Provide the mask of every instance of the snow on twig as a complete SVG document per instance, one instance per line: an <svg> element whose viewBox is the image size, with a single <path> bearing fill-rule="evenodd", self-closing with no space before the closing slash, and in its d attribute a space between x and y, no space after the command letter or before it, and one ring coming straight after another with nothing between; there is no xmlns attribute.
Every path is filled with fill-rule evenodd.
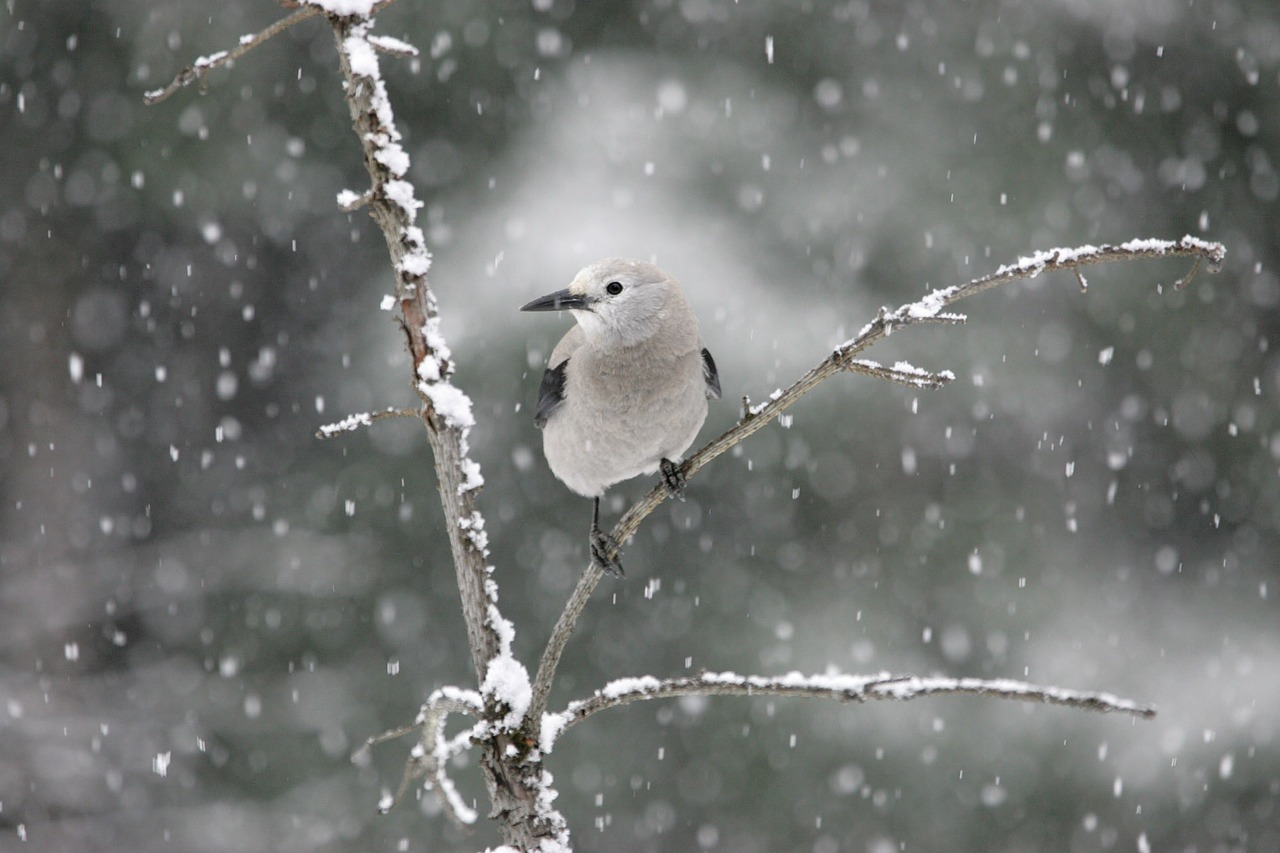
<svg viewBox="0 0 1280 853"><path fill-rule="evenodd" d="M403 148L371 35L372 20L345 21L336 31L343 69L348 79L347 94L373 185L365 194L343 192L338 203L347 205L362 199L385 234L396 275L396 293L389 305L399 307L414 366L415 389L427 405L423 418L436 426L437 434L447 442L452 465L449 473L457 476L452 491L467 502L446 513L455 530L476 552L476 566L487 576L487 543L483 518L470 502L470 496L484 483L480 467L469 455L469 430L475 424L471 399L449 380L455 368L452 355L440 327L435 298L426 279L432 260L422 231L414 222L421 205L406 177L411 161ZM473 612L482 622L472 633L485 639L475 666L481 674L497 651L498 637L487 623L490 611L486 605L496 603L496 590L478 577L467 582L478 595ZM333 4L347 0L324 0L334 12Z"/></svg>
<svg viewBox="0 0 1280 853"><path fill-rule="evenodd" d="M419 51L416 46L395 38L387 36L370 36L368 40L375 48L387 54L399 57L415 57L419 55Z"/></svg>
<svg viewBox="0 0 1280 853"><path fill-rule="evenodd" d="M994 679L894 676L887 673L868 675L825 674L809 675L793 672L779 676L743 675L731 672L705 672L695 676L663 679L647 676L620 679L610 682L587 699L571 702L562 712L543 715L540 733L540 747L545 752L550 752L559 736L569 727L600 711L638 701L695 695L786 696L831 699L844 702L863 702L869 700L906 700L942 694L972 694L1007 699L1060 705L1092 711L1123 713L1142 718L1154 717L1157 711L1152 707L1106 693L1075 690L1005 679Z"/></svg>
<svg viewBox="0 0 1280 853"><path fill-rule="evenodd" d="M380 0L376 3L371 0L303 0L297 10L256 33L241 36L234 48L217 52L197 59L189 67L178 73L167 86L144 93L144 102L148 105L153 105L167 99L180 89L194 82L201 82L210 71L233 62L240 57L289 28L312 17L327 13L343 16L357 15L365 17L390 5L396 0ZM349 10L341 10L337 7L354 7Z"/></svg>
<svg viewBox="0 0 1280 853"><path fill-rule="evenodd" d="M462 800L447 773L448 762L470 747L474 739L484 731L486 725L483 721L451 738L445 738L445 724L450 714L457 713L479 716L484 712L484 703L478 693L453 687L442 687L433 692L421 709L414 723L369 738L353 756L353 760L363 763L372 747L383 742L415 732L419 733L419 741L411 750L396 792L384 794L379 803L379 811L385 814L401 801L416 780L426 778L426 787L436 793L448 814L460 824L473 824L478 814Z"/></svg>
<svg viewBox="0 0 1280 853"><path fill-rule="evenodd" d="M900 360L891 368L887 368L877 362L855 358L844 365L846 370L872 376L910 387L925 389L934 389L954 381L955 375L952 371L946 370L933 373ZM759 410L752 413L759 414Z"/></svg>
<svg viewBox="0 0 1280 853"><path fill-rule="evenodd" d="M321 425L315 434L317 438L324 439L331 438L346 432L353 432L363 427L371 426L375 422L392 418L411 417L419 417L421 412L414 410L388 408L382 411L374 412L355 413L347 416L337 422Z"/></svg>
<svg viewBox="0 0 1280 853"><path fill-rule="evenodd" d="M518 745L533 695L528 670L511 654L515 628L498 609L498 587L491 575L485 521L473 499L483 480L480 467L469 455L468 434L475 422L470 398L451 382L454 360L441 330L435 297L426 278L431 261L422 230L413 223L421 205L407 179L410 159L402 147L373 46L369 40L370 21L332 20L346 83L346 95L371 181L367 207L384 234L396 274L395 300L413 364L414 386L424 403L423 416L434 452L442 502L475 670L480 684L478 701L483 710L483 720L462 738L444 743L438 716L449 708L441 703L422 720L422 739L406 764L401 794L414 779L427 775L456 819L471 819L444 772L444 762L459 739L484 743L490 796L495 810L508 816L519 810L522 818L504 821L505 832L538 837L543 849L568 848L568 824L552 804L557 795L549 775L539 767L537 752L522 757Z"/></svg>

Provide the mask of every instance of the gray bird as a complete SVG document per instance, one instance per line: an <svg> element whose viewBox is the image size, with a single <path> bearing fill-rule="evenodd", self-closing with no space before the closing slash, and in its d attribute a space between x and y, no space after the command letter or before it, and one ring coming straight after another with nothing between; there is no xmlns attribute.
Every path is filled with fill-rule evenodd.
<svg viewBox="0 0 1280 853"><path fill-rule="evenodd" d="M676 464L693 441L707 416L707 399L721 397L716 365L701 339L697 322L678 282L651 263L625 259L607 259L582 269L567 288L528 302L521 311L571 310L577 322L555 346L541 382L535 422L543 431L544 452L553 474L576 493L594 499L590 544L593 561L608 573L622 576L620 561L609 556L618 546L599 526L600 496L614 483L659 471L673 494L683 497L684 475Z"/></svg>

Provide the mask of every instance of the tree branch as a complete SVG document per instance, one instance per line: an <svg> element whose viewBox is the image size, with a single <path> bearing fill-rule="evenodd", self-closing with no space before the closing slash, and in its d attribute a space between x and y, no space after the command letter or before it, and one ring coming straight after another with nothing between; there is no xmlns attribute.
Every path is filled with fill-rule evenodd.
<svg viewBox="0 0 1280 853"><path fill-rule="evenodd" d="M389 408L378 412L366 412L351 414L338 421L320 426L315 434L316 438L322 439L328 439L347 432L353 432L364 426L370 426L376 422L389 419L407 417L422 417L421 411L417 410Z"/></svg>
<svg viewBox="0 0 1280 853"><path fill-rule="evenodd" d="M255 34L242 36L236 47L199 58L190 66L182 71L165 87L144 93L144 102L150 106L164 101L180 89L194 82L201 82L210 71L233 62L240 57L296 24L315 16L325 13L325 9L317 5L312 5L304 3L297 10ZM371 8L370 16L392 4L397 0L381 0ZM299 5L290 3L286 5Z"/></svg>
<svg viewBox="0 0 1280 853"><path fill-rule="evenodd" d="M482 482L478 465L469 458L467 435L473 421L470 399L449 381L454 368L451 353L440 332L436 302L426 276L431 260L422 231L414 223L420 203L405 179L410 161L401 146L374 49L367 41L369 22L330 17L346 85L344 90L371 182L367 208L384 235L396 275L395 303L399 306L417 390L424 404L420 413L429 435L469 638L472 660L479 682L485 678L487 667L503 645L498 632L502 620L496 609L496 587L489 584L484 520L475 505L475 495Z"/></svg>
<svg viewBox="0 0 1280 853"><path fill-rule="evenodd" d="M527 670L510 654L515 627L498 611L498 586L489 574L486 524L474 501L482 480L479 466L469 457L468 432L474 422L471 400L449 380L454 370L453 358L440 332L436 301L425 277L431 261L422 230L413 223L420 206L411 184L405 180L409 165L380 74L375 46L369 42L370 20L329 16L346 85L344 91L371 180L366 206L384 234L396 274L395 302L399 306L424 422L432 449L440 495L485 721L475 734L484 749L480 760L493 810L506 843L520 850L532 850L547 842L556 849L569 849L568 825L552 804L556 795L539 756L516 731L526 720L531 689ZM411 755L401 789L421 775ZM451 797L452 787L443 776L436 780L445 797ZM429 720L423 722L423 738L430 737ZM465 816L456 802L450 802L453 811Z"/></svg>
<svg viewBox="0 0 1280 853"><path fill-rule="evenodd" d="M359 764L367 761L372 746L416 732L420 739L412 750L404 768L401 781L395 793L385 795L378 804L379 811L385 814L403 799L412 784L419 779L427 778L427 787L437 794L446 813L460 825L473 824L477 817L476 812L462 801L447 773L448 761L471 746L472 739L486 727L482 722L451 739L445 739L444 729L449 713L465 713L477 718L485 711L483 701L478 693L447 687L434 691L423 706L413 723L368 738L351 758Z"/></svg>
<svg viewBox="0 0 1280 853"><path fill-rule="evenodd" d="M697 695L759 696L764 695L829 699L844 702L863 702L869 700L907 700L935 695L967 694L1059 705L1091 711L1122 713L1145 719L1156 716L1156 708L1106 693L1081 691L1004 679L993 679L893 676L887 673L866 676L846 675L805 675L795 672L775 677L704 672L697 676L660 679L650 676L614 680L585 700L571 702L563 712L544 716L540 737L542 751L550 752L559 736L570 727L601 711L639 701Z"/></svg>
<svg viewBox="0 0 1280 853"><path fill-rule="evenodd" d="M886 376L884 369L862 369L867 364L856 360L856 356L902 327L923 323L963 323L964 316L944 313L942 309L968 297L1005 284L1059 270L1071 270L1083 281L1078 268L1101 263L1157 257L1194 257L1191 271L1174 285L1178 288L1185 287L1205 259L1211 272L1218 271L1227 251L1222 244L1185 236L1178 241L1132 240L1122 244L1055 249L1034 254L969 283L931 292L920 300L890 311L882 308L876 318L788 388L774 393L769 402L757 407L746 406L741 421L694 453L680 468L688 479L694 476L701 468L772 421L821 382L843 371L861 372L901 381L895 376ZM593 562L580 578L550 636L534 680L530 719L536 721L543 714L558 664L577 621L603 573ZM635 534L646 517L671 495L667 487L661 482L625 512L611 532L615 542L623 543ZM904 375L917 369L899 365L892 372ZM920 387L937 387L938 383L922 383Z"/></svg>

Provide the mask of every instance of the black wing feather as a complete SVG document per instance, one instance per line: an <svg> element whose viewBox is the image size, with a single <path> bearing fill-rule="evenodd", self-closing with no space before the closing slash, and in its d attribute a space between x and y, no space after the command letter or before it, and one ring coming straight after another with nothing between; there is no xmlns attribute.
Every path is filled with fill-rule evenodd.
<svg viewBox="0 0 1280 853"><path fill-rule="evenodd" d="M703 372L706 385L706 393L708 398L715 399L720 399L721 395L721 388L717 368L713 358L708 349L704 348L701 352L703 364Z"/></svg>
<svg viewBox="0 0 1280 853"><path fill-rule="evenodd" d="M552 413L565 401L565 375L568 359L566 359L554 368L547 368L544 372L539 391L539 395L535 417L535 425L539 428L544 427Z"/></svg>

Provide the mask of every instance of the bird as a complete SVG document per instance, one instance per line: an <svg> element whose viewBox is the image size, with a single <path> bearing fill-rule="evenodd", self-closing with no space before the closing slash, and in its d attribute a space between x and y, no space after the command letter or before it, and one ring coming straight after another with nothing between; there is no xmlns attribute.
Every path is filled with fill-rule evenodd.
<svg viewBox="0 0 1280 853"><path fill-rule="evenodd" d="M708 400L721 397L720 380L715 361L702 340L696 318L677 280L649 262L611 257L582 268L566 288L527 302L520 311L570 311L576 322L553 349L540 384L535 423L542 431L544 453L552 473L573 492L594 499L589 544L593 562L603 571L622 578L617 542L599 527L600 498L608 488L622 481L660 471L672 495L684 499L685 476L677 463L700 431L708 412Z"/></svg>

